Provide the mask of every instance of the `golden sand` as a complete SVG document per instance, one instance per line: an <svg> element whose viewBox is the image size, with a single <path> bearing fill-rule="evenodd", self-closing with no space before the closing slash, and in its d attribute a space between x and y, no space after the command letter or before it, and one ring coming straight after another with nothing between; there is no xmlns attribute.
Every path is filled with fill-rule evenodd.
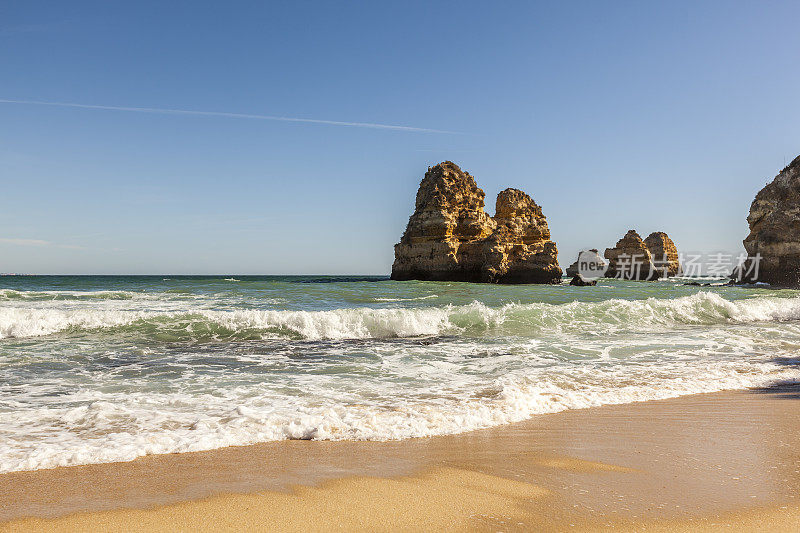
<svg viewBox="0 0 800 533"><path fill-rule="evenodd" d="M0 531L106 531L269 530L274 531L375 530L568 530L715 531L723 526L734 531L800 531L800 503L796 499L800 482L800 402L791 395L748 392L707 394L661 401L543 415L526 422L462 435L392 442L282 442L193 453L145 457L131 462L13 473L0 477Z"/></svg>

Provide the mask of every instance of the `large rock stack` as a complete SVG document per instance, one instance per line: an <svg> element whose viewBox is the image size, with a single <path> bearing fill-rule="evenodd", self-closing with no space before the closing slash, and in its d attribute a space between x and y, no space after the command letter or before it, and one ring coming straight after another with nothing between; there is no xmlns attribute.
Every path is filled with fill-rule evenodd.
<svg viewBox="0 0 800 533"><path fill-rule="evenodd" d="M663 273L654 263L650 252L647 246L636 231L631 229L627 232L625 236L616 243L615 247L606 249L604 255L609 264L606 273L606 277L614 278L615 277L628 280L654 280L660 278Z"/></svg>
<svg viewBox="0 0 800 533"><path fill-rule="evenodd" d="M751 205L747 219L750 231L743 243L749 257L743 265L735 270L732 276L736 281L751 282L765 282L776 287L800 288L800 156L798 156L758 193Z"/></svg>
<svg viewBox="0 0 800 533"><path fill-rule="evenodd" d="M647 248L656 267L661 270L663 277L671 277L680 275L682 270L677 249L674 243L666 233L662 232L652 232L644 241Z"/></svg>
<svg viewBox="0 0 800 533"><path fill-rule="evenodd" d="M495 218L484 212L484 193L477 185L473 177L451 162L446 161L428 169L417 193L415 209L400 242L395 247L395 257L391 278L397 280L423 280L507 283L558 283L562 273L557 261L557 247L550 239L550 232L541 209L528 195L518 189L505 189L497 197Z"/></svg>

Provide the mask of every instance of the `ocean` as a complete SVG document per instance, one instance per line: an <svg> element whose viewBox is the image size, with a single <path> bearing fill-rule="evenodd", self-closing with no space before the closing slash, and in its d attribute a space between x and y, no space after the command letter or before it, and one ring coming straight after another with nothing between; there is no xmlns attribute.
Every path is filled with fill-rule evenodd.
<svg viewBox="0 0 800 533"><path fill-rule="evenodd" d="M653 282L600 281L596 287L533 285L507 286L433 282L400 282L365 276L0 276L0 472L130 460L143 455L193 451L287 439L382 440L452 434L524 420L539 414L730 389L741 389L800 379L800 299L797 291L715 286L683 286L684 278Z"/></svg>

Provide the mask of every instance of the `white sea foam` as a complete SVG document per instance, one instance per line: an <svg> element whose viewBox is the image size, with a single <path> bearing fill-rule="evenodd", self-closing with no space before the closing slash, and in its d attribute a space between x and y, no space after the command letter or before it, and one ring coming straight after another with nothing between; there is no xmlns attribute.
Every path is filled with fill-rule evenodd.
<svg viewBox="0 0 800 533"><path fill-rule="evenodd" d="M267 339L290 334L308 340L406 337L463 333L481 333L489 330L518 335L526 335L587 329L599 335L632 330L656 330L674 326L795 320L800 318L800 298L761 297L731 302L712 292L700 292L692 295L673 299L620 300L614 299L597 302L574 302L566 304L507 304L500 307L491 307L479 302L461 306L377 309L371 308L346 308L327 311L301 311L244 309L228 311L186 307L183 302L176 310L149 310L153 305L142 306L140 310L109 308L44 308L0 307L0 338L12 337L19 338L47 335L67 330L87 330L118 327L148 322L162 329L192 330L191 325L222 327L228 332L247 331L262 331Z"/></svg>
<svg viewBox="0 0 800 533"><path fill-rule="evenodd" d="M781 369L766 363L728 362L691 366L678 361L660 365L658 369L627 367L603 370L599 367L555 367L524 377L514 376L498 379L494 385L500 392L483 399L456 398L430 402L405 402L391 409L377 404L352 405L332 398L310 402L292 398L278 398L273 395L254 395L252 390L232 390L223 395L153 394L125 394L79 393L65 400L81 404L75 408L51 407L25 411L1 428L5 437L0 445L0 472L102 462L128 461L143 455L207 450L226 446L289 439L350 440L388 440L459 433L524 420L538 414L607 405L668 398L691 394L766 385L776 379L799 379L797 369ZM26 437L32 433L48 436L42 441Z"/></svg>
<svg viewBox="0 0 800 533"><path fill-rule="evenodd" d="M99 300L107 299L112 300L124 300L138 298L148 299L155 296L149 293L125 291L89 291L67 290L24 291L9 289L0 289L0 301L7 300Z"/></svg>
<svg viewBox="0 0 800 533"><path fill-rule="evenodd" d="M391 302L412 301L425 300L434 298L438 298L438 295L432 294L433 295L428 295L416 297L400 298L401 297L391 298L381 298L377 297L372 300L379 302Z"/></svg>
<svg viewBox="0 0 800 533"><path fill-rule="evenodd" d="M22 338L42 336L74 328L87 329L104 328L128 324L137 319L149 315L145 312L124 312L120 311L112 312L87 309L69 310L49 309L0 308L0 338Z"/></svg>
<svg viewBox="0 0 800 533"><path fill-rule="evenodd" d="M672 299L610 300L586 302L443 305L387 308L342 308L312 311L252 308L252 298L239 305L226 297L150 293L146 296L47 299L41 290L35 298L12 296L0 304L0 339L30 339L22 342L10 341L0 355L0 472L133 459L146 454L194 451L283 439L325 439L382 440L450 434L523 420L540 413L767 385L778 380L800 380L797 364L781 364L780 358L791 359L800 346L800 298L754 295L731 301L712 291ZM202 342L206 337L236 339L279 339L249 343ZM156 342L158 332L168 332L166 344ZM290 292L279 297L296 306ZM259 294L259 304L277 299Z"/></svg>
<svg viewBox="0 0 800 533"><path fill-rule="evenodd" d="M729 278L722 276L673 276L669 277L664 277L654 280L661 283L681 283L694 282L703 283L728 281Z"/></svg>

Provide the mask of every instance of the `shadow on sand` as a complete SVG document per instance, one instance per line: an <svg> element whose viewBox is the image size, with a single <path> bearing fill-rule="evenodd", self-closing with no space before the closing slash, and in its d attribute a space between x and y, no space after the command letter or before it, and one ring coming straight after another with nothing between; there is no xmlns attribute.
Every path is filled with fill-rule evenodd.
<svg viewBox="0 0 800 533"><path fill-rule="evenodd" d="M749 389L754 393L765 394L773 394L782 399L800 399L800 381L794 380L780 380L766 386ZM777 364L783 366L788 366L800 368L800 357L779 357L772 360Z"/></svg>

